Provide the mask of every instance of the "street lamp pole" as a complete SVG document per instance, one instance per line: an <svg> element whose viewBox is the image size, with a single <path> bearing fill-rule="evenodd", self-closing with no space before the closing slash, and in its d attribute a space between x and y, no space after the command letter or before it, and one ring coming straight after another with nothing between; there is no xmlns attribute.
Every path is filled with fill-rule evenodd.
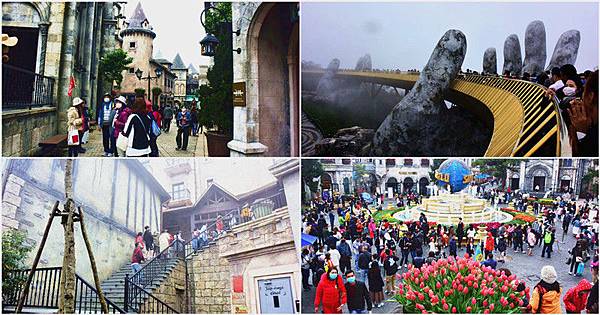
<svg viewBox="0 0 600 315"><path fill-rule="evenodd" d="M162 69L159 67L155 69L155 72L156 76L151 76L149 72L146 77L142 77L143 73L143 71L142 70L138 68L135 72L136 76L140 81L143 80L147 80L148 82L147 91L148 99L151 99L151 89L150 91L151 85L151 80L153 79L157 79L157 82L160 77L161 77L162 73Z"/></svg>

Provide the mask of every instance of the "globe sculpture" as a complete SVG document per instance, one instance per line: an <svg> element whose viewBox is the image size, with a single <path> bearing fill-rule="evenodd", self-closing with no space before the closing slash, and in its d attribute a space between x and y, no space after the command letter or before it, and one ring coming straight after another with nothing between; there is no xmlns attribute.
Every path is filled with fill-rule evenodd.
<svg viewBox="0 0 600 315"><path fill-rule="evenodd" d="M471 195L467 192L463 191L473 179L473 174L468 166L463 161L457 160L447 160L443 162L435 173L437 184L443 187L449 187L449 190L422 200L422 203L394 214L394 218L401 221L416 221L421 213L425 214L430 222L435 222L439 224L457 224L460 217L465 224L493 222L509 222L513 216L492 207L485 199L481 199Z"/></svg>
<svg viewBox="0 0 600 315"><path fill-rule="evenodd" d="M471 171L464 161L450 159L443 162L435 173L438 185L445 187L449 185L452 193L461 191L466 188L473 179L473 175Z"/></svg>

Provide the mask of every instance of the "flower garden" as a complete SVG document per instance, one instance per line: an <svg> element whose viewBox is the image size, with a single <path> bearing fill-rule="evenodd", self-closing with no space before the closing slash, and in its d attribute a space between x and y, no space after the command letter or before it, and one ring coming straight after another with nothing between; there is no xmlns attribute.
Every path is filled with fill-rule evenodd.
<svg viewBox="0 0 600 315"><path fill-rule="evenodd" d="M403 306L403 313L522 313L523 297L529 298L529 288L517 292L518 282L514 275L508 276L503 271L495 270L483 266L469 258L456 258L450 257L446 259L440 259L430 264L419 268L409 265L408 271L399 277L402 281L399 287L399 293L393 298Z"/></svg>
<svg viewBox="0 0 600 315"><path fill-rule="evenodd" d="M536 216L528 213L519 211L511 208L501 208L500 211L507 213L513 216L512 220L503 224L524 225L532 223L536 220ZM391 223L400 223L394 216L395 213L406 210L403 206L399 208L383 209L384 210L375 211L372 216L376 223L384 220L384 219ZM497 222L483 222L481 223L476 223L475 226L484 225L488 226L488 230L497 228L502 224ZM437 225L437 223L429 221L429 225Z"/></svg>

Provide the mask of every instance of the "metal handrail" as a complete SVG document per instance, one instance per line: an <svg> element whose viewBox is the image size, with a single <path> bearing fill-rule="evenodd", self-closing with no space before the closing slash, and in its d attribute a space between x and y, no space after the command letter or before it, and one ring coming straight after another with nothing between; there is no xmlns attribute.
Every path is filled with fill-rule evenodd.
<svg viewBox="0 0 600 315"><path fill-rule="evenodd" d="M125 282L125 291L124 308L126 312L131 308L139 313L160 313L176 313L180 313L173 308L159 299L151 293L142 287L130 280L130 278L126 277ZM147 297L150 301L150 305L155 304L159 306L161 312L156 308L150 310L146 309L142 310L140 306ZM166 309L166 312L162 311Z"/></svg>
<svg viewBox="0 0 600 315"><path fill-rule="evenodd" d="M25 302L24 306L43 308L58 308L58 304L60 287L60 279L62 271L62 267L49 267L45 268L36 268L30 291ZM76 273L75 294L75 308L78 312L101 313L99 297L97 289ZM23 289L23 283L20 283L17 292L3 292L3 306L16 306L18 302ZM105 300L109 308L109 313L125 313L125 311L105 296ZM22 270L13 270L6 272L4 276L10 277L14 277L20 274L25 277L32 269L24 269Z"/></svg>
<svg viewBox="0 0 600 315"><path fill-rule="evenodd" d="M99 301L99 297L97 289L95 288L83 278L76 274L76 291L75 296L77 296L79 291L80 298L83 293L83 286L78 286L77 282L81 283L81 284L85 285L86 290L88 289L92 291L92 295L91 298L95 300L94 305L98 307L93 308L96 310L102 309L99 306L100 302ZM105 300L108 306L109 312L110 313L127 313L113 302L105 297ZM79 313L87 311L87 309L81 307L83 303L79 303L79 308L76 302L75 309L79 309ZM77 288L79 287L80 289L78 292ZM85 297L88 297L87 293ZM87 305L87 299L85 305ZM112 312L111 311L112 308Z"/></svg>

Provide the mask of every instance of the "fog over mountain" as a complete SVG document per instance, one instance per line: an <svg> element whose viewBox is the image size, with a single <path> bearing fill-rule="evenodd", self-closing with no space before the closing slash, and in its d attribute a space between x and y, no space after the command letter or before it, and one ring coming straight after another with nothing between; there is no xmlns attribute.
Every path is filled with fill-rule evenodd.
<svg viewBox="0 0 600 315"><path fill-rule="evenodd" d="M481 71L483 56L486 49L493 47L497 52L497 69L501 71L504 60L503 49L506 38L512 34L516 34L520 41L522 57L525 57L524 44L526 28L531 21L538 20L544 22L546 34L546 67L550 62L556 43L564 32L577 29L582 37L575 66L580 71L597 68L598 64L598 3L551 3L543 2L521 3L410 3L302 3L302 58L326 66L334 58L340 59L340 68L354 68L356 61L367 52L372 56L373 68L408 69L421 68L425 65L437 41L449 29L458 29L465 34L468 46L462 70L469 69Z"/></svg>

